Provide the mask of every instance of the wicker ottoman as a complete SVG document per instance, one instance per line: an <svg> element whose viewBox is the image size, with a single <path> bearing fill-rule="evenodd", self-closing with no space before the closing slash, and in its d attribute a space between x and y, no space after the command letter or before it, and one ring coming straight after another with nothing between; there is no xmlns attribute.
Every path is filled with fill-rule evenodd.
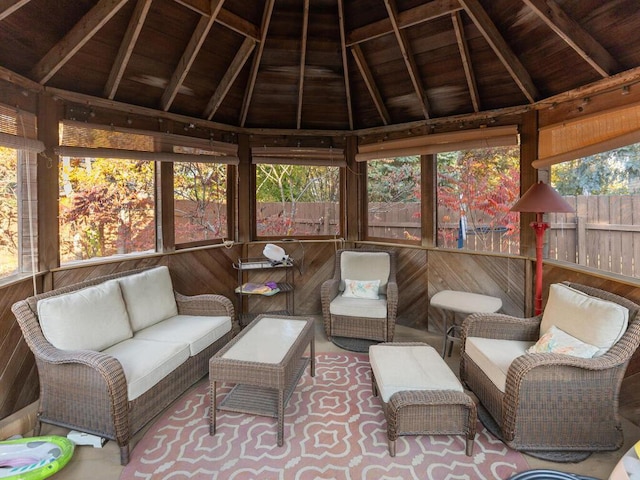
<svg viewBox="0 0 640 480"><path fill-rule="evenodd" d="M475 403L464 391L462 385L435 349L425 343L383 343L370 347L369 353L372 372L372 385L374 394L381 396L386 420L390 455L394 457L396 453L396 440L399 435L441 435L460 434L466 436L466 455L472 455L477 423L477 411Z"/></svg>

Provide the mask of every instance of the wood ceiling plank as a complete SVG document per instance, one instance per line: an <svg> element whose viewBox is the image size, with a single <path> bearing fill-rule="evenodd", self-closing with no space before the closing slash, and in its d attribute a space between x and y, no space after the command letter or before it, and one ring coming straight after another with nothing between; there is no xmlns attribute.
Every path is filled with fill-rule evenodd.
<svg viewBox="0 0 640 480"><path fill-rule="evenodd" d="M30 76L38 82L44 84L55 75L55 73L85 45L101 27L107 23L127 2L127 0L100 0L52 49L35 65L31 72Z"/></svg>
<svg viewBox="0 0 640 480"><path fill-rule="evenodd" d="M30 2L32 0L0 0L0 22L23 6Z"/></svg>
<svg viewBox="0 0 640 480"><path fill-rule="evenodd" d="M354 130L353 111L352 106L350 82L349 78L348 57L346 46L346 37L343 0L338 0L338 13L340 34L341 54L346 97L346 103L349 126L350 130Z"/></svg>
<svg viewBox="0 0 640 480"><path fill-rule="evenodd" d="M351 47L351 51L354 57L357 66L362 76L366 86L371 96L375 106L385 126L390 124L390 117L380 93L376 85L375 80L369 68L360 46L357 44Z"/></svg>
<svg viewBox="0 0 640 480"><path fill-rule="evenodd" d="M397 25L402 29L415 25L426 22L457 11L462 10L459 0L435 0L401 12L397 12ZM353 30L347 34L346 46L350 46L367 41L394 32L392 23L389 17L381 20Z"/></svg>
<svg viewBox="0 0 640 480"><path fill-rule="evenodd" d="M420 79L414 57L409 43L403 31L399 27L397 21L397 7L394 0L384 0L390 20L408 72L415 92L426 120L430 118L430 109L428 100Z"/></svg>
<svg viewBox="0 0 640 480"><path fill-rule="evenodd" d="M620 68L618 62L610 55L608 51L574 20L567 15L554 0L523 0L526 5L530 8L561 38L604 78L619 70Z"/></svg>
<svg viewBox="0 0 640 480"><path fill-rule="evenodd" d="M221 24L235 32L258 41L260 40L260 32L258 27L245 19L223 8L220 11L216 19L216 22Z"/></svg>
<svg viewBox="0 0 640 480"><path fill-rule="evenodd" d="M530 103L534 103L539 97L538 91L530 75L500 33L478 0L459 0L465 10L489 44L518 86Z"/></svg>
<svg viewBox="0 0 640 480"><path fill-rule="evenodd" d="M474 112L478 112L480 109L480 104L478 91L474 71L471 62L467 43L464 32L464 28L459 11L458 11L451 14L452 21L461 57L469 91L473 106Z"/></svg>
<svg viewBox="0 0 640 480"><path fill-rule="evenodd" d="M104 94L106 98L113 99L118 88L121 80L146 18L153 0L138 0L121 44L104 89Z"/></svg>
<svg viewBox="0 0 640 480"><path fill-rule="evenodd" d="M251 38L246 38L242 44L228 69L226 71L216 90L206 106L203 116L210 121L224 99L234 81L248 59L256 45L256 41Z"/></svg>
<svg viewBox="0 0 640 480"><path fill-rule="evenodd" d="M210 0L174 0L178 3L204 16L210 16L213 9Z"/></svg>
<svg viewBox="0 0 640 480"><path fill-rule="evenodd" d="M168 111L179 89L182 85L214 22L222 6L224 0L211 0L211 15L201 17L179 62L161 98L161 107L163 111Z"/></svg>
<svg viewBox="0 0 640 480"><path fill-rule="evenodd" d="M262 20L260 32L260 40L258 44L258 50L255 55L253 61L243 100L240 119L240 126L244 127L248 113L248 111L252 98L258 71L261 61L273 11L275 0L266 0Z"/></svg>
<svg viewBox="0 0 640 480"><path fill-rule="evenodd" d="M296 119L297 128L300 129L301 127L304 85L305 69L307 44L309 13L309 0L304 0L303 17L303 24L301 40L301 46L300 65L299 72L298 91L297 114L297 121Z"/></svg>

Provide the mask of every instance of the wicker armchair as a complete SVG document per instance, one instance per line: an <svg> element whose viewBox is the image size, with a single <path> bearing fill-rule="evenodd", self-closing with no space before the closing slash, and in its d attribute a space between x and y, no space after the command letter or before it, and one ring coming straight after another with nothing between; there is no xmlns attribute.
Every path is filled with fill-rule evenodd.
<svg viewBox="0 0 640 480"><path fill-rule="evenodd" d="M328 337L345 337L390 342L394 337L398 299L398 290L396 280L396 261L395 252L378 250L356 249L358 250L338 250L335 257L334 276L321 285L321 301L325 330ZM345 290L345 279L356 281L364 281L379 280L378 299L360 298L346 298L343 294Z"/></svg>
<svg viewBox="0 0 640 480"><path fill-rule="evenodd" d="M87 350L62 350L53 346L44 335L37 314L37 303L43 299L72 292L116 278L146 270L140 269L100 277L30 297L15 303L12 308L27 343L35 357L39 375L40 395L35 434L39 436L42 422L93 434L116 441L120 449L120 459L122 466L129 462L129 446L132 436L208 372L208 360L239 331L232 302L224 296L209 294L205 295L187 296L174 292L179 315L195 315L230 316L232 320L232 331L224 335L199 353L190 357L158 383L133 400L128 400L127 382L122 365L117 359L103 352Z"/></svg>
<svg viewBox="0 0 640 480"><path fill-rule="evenodd" d="M501 314L471 314L463 323L460 373L462 381L474 393L500 429L504 443L515 449L529 452L596 451L617 450L623 443L621 423L618 413L618 396L624 374L631 357L640 343L640 306L622 297L591 287L564 282L567 286L591 296L617 303L629 310L628 326L618 341L603 354L592 358L583 358L557 353L526 353L503 365L506 378L503 391L488 377L492 375L481 368L470 358L468 349L473 349L473 337L529 342L537 342L543 315L524 319ZM492 352L495 360L504 354L496 348Z"/></svg>

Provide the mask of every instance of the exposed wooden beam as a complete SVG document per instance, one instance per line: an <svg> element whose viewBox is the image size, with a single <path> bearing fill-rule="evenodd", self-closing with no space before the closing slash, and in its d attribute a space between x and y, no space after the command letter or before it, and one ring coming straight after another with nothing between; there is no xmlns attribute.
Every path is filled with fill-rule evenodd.
<svg viewBox="0 0 640 480"><path fill-rule="evenodd" d="M85 45L101 27L107 23L119 10L123 6L127 3L127 0L100 0L55 46L51 48L47 54L35 65L31 72L30 76L43 85L56 74L55 73Z"/></svg>
<svg viewBox="0 0 640 480"><path fill-rule="evenodd" d="M118 88L123 75L128 63L153 0L138 0L118 52L105 87L104 93L106 98L113 99Z"/></svg>
<svg viewBox="0 0 640 480"><path fill-rule="evenodd" d="M182 85L214 22L216 17L222 6L224 0L211 0L211 15L201 17L181 58L161 98L161 109L168 111L179 89Z"/></svg>
<svg viewBox="0 0 640 480"><path fill-rule="evenodd" d="M474 112L478 112L480 108L479 96L473 68L471 64L470 56L467 43L464 32L464 28L459 11L458 11L451 14L452 21L459 49L467 83L474 110Z"/></svg>
<svg viewBox="0 0 640 480"><path fill-rule="evenodd" d="M397 13L397 23L400 29L404 29L414 25L432 20L439 17L447 15L456 11L462 10L459 0L434 0L410 9ZM350 46L370 40L393 32L394 30L390 19L386 18L353 30L347 34L346 46Z"/></svg>
<svg viewBox="0 0 640 480"><path fill-rule="evenodd" d="M397 8L395 0L384 0L385 5L400 49L415 92L426 120L430 117L430 109L428 100L420 79L411 48L404 32L400 30L397 21Z"/></svg>
<svg viewBox="0 0 640 480"><path fill-rule="evenodd" d="M338 0L338 13L340 34L342 63L343 69L343 77L345 86L346 102L347 111L350 130L354 128L352 103L351 102L351 94L348 63L348 56L346 46L346 38L344 14L344 9L343 0Z"/></svg>
<svg viewBox="0 0 640 480"><path fill-rule="evenodd" d="M235 32L258 41L260 40L260 32L257 26L243 18L223 8L220 11L215 21Z"/></svg>
<svg viewBox="0 0 640 480"><path fill-rule="evenodd" d="M620 69L618 63L600 43L595 40L592 36L562 10L555 0L523 0L525 4L529 7L559 36L603 77L607 77Z"/></svg>
<svg viewBox="0 0 640 480"><path fill-rule="evenodd" d="M242 44L228 69L227 69L216 90L206 106L203 116L210 120L214 115L221 104L233 83L254 49L256 45L256 41L250 38L245 38Z"/></svg>
<svg viewBox="0 0 640 480"><path fill-rule="evenodd" d="M264 51L264 47L274 6L275 0L266 0L262 20L260 34L260 41L258 45L258 50L255 55L253 61L249 78L245 92L240 119L240 126L244 127L248 113L248 111L252 98L258 71L262 56Z"/></svg>
<svg viewBox="0 0 640 480"><path fill-rule="evenodd" d="M309 12L309 0L304 0L303 17L303 24L301 40L301 49L299 73L298 92L297 121L297 129L301 128L304 85L306 54Z"/></svg>
<svg viewBox="0 0 640 480"><path fill-rule="evenodd" d="M1 21L16 11L23 6L30 2L30 0L0 0L0 21Z"/></svg>
<svg viewBox="0 0 640 480"><path fill-rule="evenodd" d="M178 3L204 16L210 16L212 11L210 0L174 0Z"/></svg>
<svg viewBox="0 0 640 480"><path fill-rule="evenodd" d="M351 47L351 51L368 90L371 96L375 106L385 126L392 122L390 122L390 117L376 84L372 74L365 59L360 45L356 44Z"/></svg>
<svg viewBox="0 0 640 480"><path fill-rule="evenodd" d="M529 74L500 33L478 0L459 0L468 14L518 86L530 103L534 103L539 98L539 94Z"/></svg>

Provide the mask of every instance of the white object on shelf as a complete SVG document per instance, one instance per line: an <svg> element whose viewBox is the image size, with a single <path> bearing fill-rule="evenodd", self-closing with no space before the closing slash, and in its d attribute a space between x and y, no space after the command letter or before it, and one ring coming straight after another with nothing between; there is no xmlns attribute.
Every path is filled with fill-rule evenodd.
<svg viewBox="0 0 640 480"><path fill-rule="evenodd" d="M263 255L269 259L275 262L285 262L288 260L288 256L283 248L273 244L267 244L263 251Z"/></svg>

